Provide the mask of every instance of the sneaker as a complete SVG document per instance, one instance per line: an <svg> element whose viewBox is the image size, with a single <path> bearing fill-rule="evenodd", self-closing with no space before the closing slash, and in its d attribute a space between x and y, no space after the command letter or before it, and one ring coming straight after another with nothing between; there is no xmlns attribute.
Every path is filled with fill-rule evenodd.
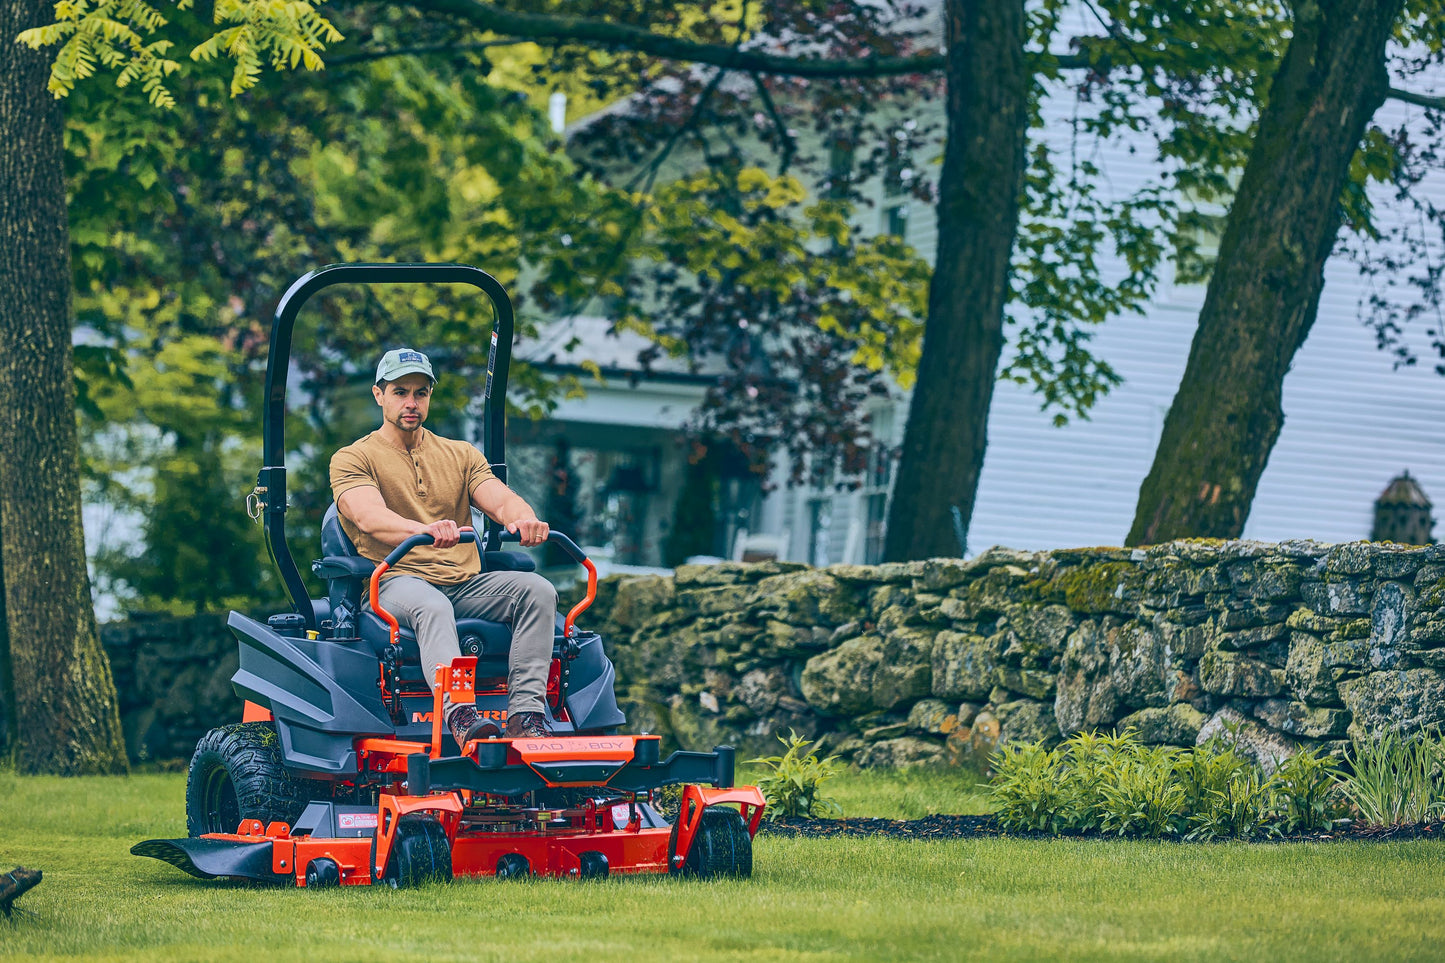
<svg viewBox="0 0 1445 963"><path fill-rule="evenodd" d="M468 742L473 740L493 738L499 735L500 731L495 723L482 719L472 705L461 705L453 707L447 718L447 726L457 744L459 749L464 748Z"/></svg>
<svg viewBox="0 0 1445 963"><path fill-rule="evenodd" d="M507 720L505 734L509 738L533 738L551 736L551 732L547 727L544 714L540 712L520 712L509 715Z"/></svg>

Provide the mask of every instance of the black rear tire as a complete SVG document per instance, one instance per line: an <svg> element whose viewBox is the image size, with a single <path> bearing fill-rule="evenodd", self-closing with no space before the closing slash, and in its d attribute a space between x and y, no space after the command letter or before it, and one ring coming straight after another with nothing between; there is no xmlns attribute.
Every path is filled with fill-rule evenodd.
<svg viewBox="0 0 1445 963"><path fill-rule="evenodd" d="M711 807L703 811L700 824L684 863L680 866L669 866L673 874L693 875L702 878L727 877L750 877L752 872L752 840L739 812L729 808ZM677 850L680 820L673 824L668 847L670 862Z"/></svg>
<svg viewBox="0 0 1445 963"><path fill-rule="evenodd" d="M242 821L254 819L264 824L279 821L292 825L305 807L314 788L294 778L285 770L278 731L272 722L244 722L213 729L200 739L189 765L186 793L187 831L193 837L209 833L234 833Z"/></svg>
<svg viewBox="0 0 1445 963"><path fill-rule="evenodd" d="M377 838L373 836L371 847L371 860L373 884L384 884L394 889L409 888L432 882L450 882L453 878L452 856L445 830L435 817L426 813L410 813L400 817L385 873L379 877L375 870L377 855Z"/></svg>

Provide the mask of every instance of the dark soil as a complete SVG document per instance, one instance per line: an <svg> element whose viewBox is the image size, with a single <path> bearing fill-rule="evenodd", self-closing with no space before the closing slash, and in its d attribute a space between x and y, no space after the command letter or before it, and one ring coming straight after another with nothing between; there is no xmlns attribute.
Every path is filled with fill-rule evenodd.
<svg viewBox="0 0 1445 963"><path fill-rule="evenodd" d="M812 819L786 817L764 821L760 831L774 836L819 838L830 837L878 837L912 839L951 839L989 837L1040 839L1057 838L1049 834L1032 832L1012 832L1002 829L991 815L933 815L915 820L896 820L876 818ZM1445 838L1445 823L1432 823L1387 827L1345 826L1326 831L1283 837L1257 837L1248 841L1267 843L1290 842L1322 842L1346 840L1388 841L1427 838ZM1097 833L1069 834L1071 838L1111 839L1115 837Z"/></svg>

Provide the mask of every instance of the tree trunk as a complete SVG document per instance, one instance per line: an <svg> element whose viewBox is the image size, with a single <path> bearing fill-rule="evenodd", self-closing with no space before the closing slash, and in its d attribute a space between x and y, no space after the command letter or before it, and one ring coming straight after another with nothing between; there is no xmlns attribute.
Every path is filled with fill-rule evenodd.
<svg viewBox="0 0 1445 963"><path fill-rule="evenodd" d="M4 766L11 758L14 747L14 694L11 679L8 631L4 595L3 562L0 562L0 767ZM3 544L3 525L0 525L0 544Z"/></svg>
<svg viewBox="0 0 1445 963"><path fill-rule="evenodd" d="M1229 216L1182 382L1167 417L1151 471L1142 484L1128 545L1155 543L1181 537L1240 537L1260 478L1283 423L1282 384L1293 357L1313 325L1324 280L1323 271L1341 223L1340 200L1352 160L1368 121L1388 93L1385 47L1403 0L1309 0L1295 5L1294 37L1277 73Z"/></svg>
<svg viewBox="0 0 1445 963"><path fill-rule="evenodd" d="M122 772L127 768L114 682L99 640L89 588L82 528L69 301L71 278L62 149L63 117L60 105L47 91L48 57L13 42L19 31L53 19L49 0L0 0L0 195L0 377L0 408L6 419L0 437L0 566L3 570L14 708L16 760L19 771L69 774Z"/></svg>
<svg viewBox="0 0 1445 963"><path fill-rule="evenodd" d="M951 509L956 506L966 524L972 513L985 450L987 421L1003 342L1003 311L1008 292L1009 263L1018 221L1025 166L1029 72L1024 61L1025 17L1023 0L948 0L945 10L947 42L947 140L939 185L937 253L918 375L911 402L886 532L885 557L891 561L960 554Z"/></svg>

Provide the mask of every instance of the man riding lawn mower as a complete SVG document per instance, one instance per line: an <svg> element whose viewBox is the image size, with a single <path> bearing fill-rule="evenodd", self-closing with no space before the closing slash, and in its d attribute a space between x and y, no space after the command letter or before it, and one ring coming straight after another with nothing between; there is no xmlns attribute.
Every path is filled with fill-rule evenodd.
<svg viewBox="0 0 1445 963"><path fill-rule="evenodd" d="M575 620L595 598L596 569L570 537L549 529L505 483L505 394L513 325L511 303L498 281L478 269L457 265L360 265L333 265L301 277L282 297L273 322L266 378L263 466L252 499L294 609L259 622L233 611L228 622L240 645L240 666L231 682L245 701L242 721L207 732L192 757L187 784L187 838L139 842L131 852L161 859L201 878L231 877L318 886L382 882L403 887L459 875L508 877L529 874L588 877L647 872L749 876L752 845L765 805L757 787L735 787L732 748L660 756L659 736L617 734L625 720L615 701L614 672L598 634L579 630ZM483 412L485 458L471 445L438 437L424 428L433 376L428 358L409 348L388 352L378 367L373 394L382 411L382 428L337 453L330 467L335 504L322 522L323 556L311 568L327 585L326 598L311 598L285 542L284 408L293 323L304 301L329 285L347 283L470 283L490 298L494 316ZM557 546L588 572L586 596L557 620L555 591L525 554L499 550L503 541ZM682 785L677 820L670 825L654 805L658 789ZM482 533L469 526L473 506L489 518Z"/></svg>

